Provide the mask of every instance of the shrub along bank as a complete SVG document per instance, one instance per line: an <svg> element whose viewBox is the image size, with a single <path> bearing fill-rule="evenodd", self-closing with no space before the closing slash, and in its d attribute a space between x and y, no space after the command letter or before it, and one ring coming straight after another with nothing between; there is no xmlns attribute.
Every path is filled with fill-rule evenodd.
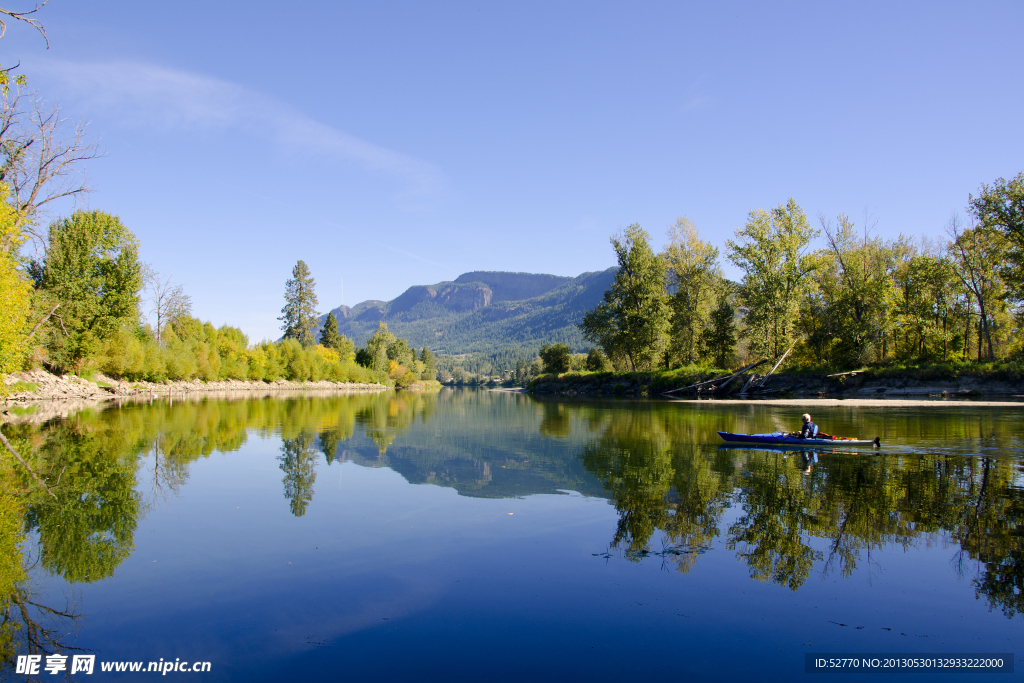
<svg viewBox="0 0 1024 683"><path fill-rule="evenodd" d="M136 381L141 380L156 382L200 379L204 381L234 380L256 380L270 382L282 379L297 381L322 381L395 384L387 374L357 365L352 358L342 358L337 350L318 345L304 346L296 339L285 339L279 342L266 341L250 346L246 337L239 329L226 326L215 328L209 323L201 323L192 317L165 327L160 345L146 328L121 328L102 343L96 358L96 368L108 376Z"/></svg>

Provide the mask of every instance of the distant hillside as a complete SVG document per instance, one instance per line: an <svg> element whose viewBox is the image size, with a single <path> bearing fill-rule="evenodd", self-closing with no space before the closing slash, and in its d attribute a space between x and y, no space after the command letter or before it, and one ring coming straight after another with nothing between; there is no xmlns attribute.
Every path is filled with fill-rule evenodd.
<svg viewBox="0 0 1024 683"><path fill-rule="evenodd" d="M462 275L451 282L413 286L392 301L365 301L353 307L340 306L332 310L339 323L339 330L361 346L376 330L380 321L385 321L391 331L417 348L425 346L438 353L451 355L521 349L530 352L547 343L562 342L579 352L589 347L576 327L585 312L599 303L614 277L615 269L586 273L574 278L542 274L473 271Z"/></svg>

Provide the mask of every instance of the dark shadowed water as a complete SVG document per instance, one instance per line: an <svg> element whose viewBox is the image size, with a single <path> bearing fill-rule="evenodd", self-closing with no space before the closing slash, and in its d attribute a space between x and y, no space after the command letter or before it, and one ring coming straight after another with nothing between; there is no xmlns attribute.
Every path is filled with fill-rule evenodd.
<svg viewBox="0 0 1024 683"><path fill-rule="evenodd" d="M1024 668L1024 448L1019 407L992 408L945 402L926 407L820 408L814 419L828 433L883 439L881 450L819 452L722 447L716 431L755 432L797 429L801 410L779 406L539 399L522 394L447 390L443 393L131 404L43 425L4 426L4 432L43 473L60 477L55 499L23 488L3 492L23 513L22 565L26 574L5 602L7 619L0 635L10 679L17 653L95 654L96 672L75 680L152 680L160 673L102 673L103 661L209 661L209 673L169 672L167 678L209 681L396 680L495 681L548 680L763 680L830 679L840 674L804 674L805 653L1016 653L1017 674L987 674L983 680L1014 680ZM925 673L912 679L972 680L984 675ZM851 674L841 680L873 679L881 674Z"/></svg>

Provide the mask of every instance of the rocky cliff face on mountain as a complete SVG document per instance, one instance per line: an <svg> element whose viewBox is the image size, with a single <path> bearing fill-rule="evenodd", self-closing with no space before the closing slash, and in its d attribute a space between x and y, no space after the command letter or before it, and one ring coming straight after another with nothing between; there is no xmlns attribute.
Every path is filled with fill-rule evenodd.
<svg viewBox="0 0 1024 683"><path fill-rule="evenodd" d="M408 313L430 312L438 305L447 311L456 312L477 310L490 304L493 298L493 290L481 283L461 283L446 282L428 286L412 286L389 304L388 314L393 317ZM421 316L412 315L413 319Z"/></svg>
<svg viewBox="0 0 1024 683"><path fill-rule="evenodd" d="M541 274L476 271L463 274L453 281L411 287L391 302L370 300L352 307L340 306L332 310L339 323L339 331L353 339L357 345L363 345L382 320L396 334L418 348L425 346L437 352L455 354L512 349L534 350L543 344L561 342L581 352L587 345L576 327L585 311L597 305L614 277L615 268L600 272L585 273L575 278Z"/></svg>
<svg viewBox="0 0 1024 683"><path fill-rule="evenodd" d="M456 284L464 284L481 283L491 290L493 294L492 302L520 301L536 297L546 293L568 282L574 278L543 274L475 271L460 275L455 281Z"/></svg>

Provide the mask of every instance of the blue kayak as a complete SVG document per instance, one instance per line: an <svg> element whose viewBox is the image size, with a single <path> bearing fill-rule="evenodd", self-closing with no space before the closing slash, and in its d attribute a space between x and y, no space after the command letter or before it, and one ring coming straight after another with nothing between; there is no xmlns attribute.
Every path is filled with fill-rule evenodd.
<svg viewBox="0 0 1024 683"><path fill-rule="evenodd" d="M780 445L810 447L880 446L880 440L877 436L874 440L866 440L842 437L826 438L813 438L807 439L789 436L782 432L776 432L760 434L737 434L719 431L718 433L725 442L770 445Z"/></svg>

